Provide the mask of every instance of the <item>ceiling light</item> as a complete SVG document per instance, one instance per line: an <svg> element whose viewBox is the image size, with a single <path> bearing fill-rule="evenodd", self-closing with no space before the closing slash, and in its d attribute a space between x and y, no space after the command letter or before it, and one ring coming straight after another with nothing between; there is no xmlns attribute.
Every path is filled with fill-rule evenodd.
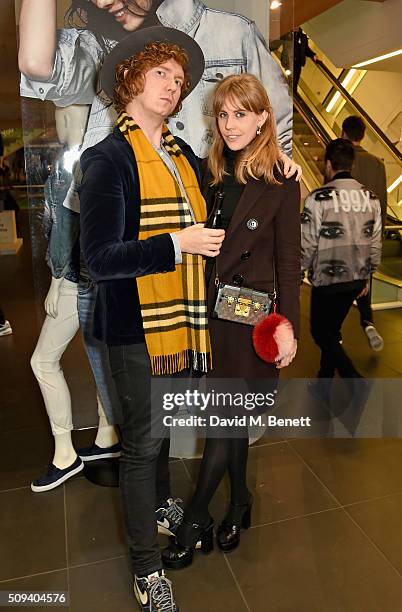
<svg viewBox="0 0 402 612"><path fill-rule="evenodd" d="M366 60L357 64L353 65L354 68L358 68L387 59L398 55L402 54L402 49L399 49L399 50L379 56L376 57L369 60Z"/></svg>
<svg viewBox="0 0 402 612"><path fill-rule="evenodd" d="M387 188L387 192L390 193L402 182L402 174Z"/></svg>
<svg viewBox="0 0 402 612"><path fill-rule="evenodd" d="M270 4L270 9L273 10L274 10L280 7L282 3L278 0L272 0Z"/></svg>

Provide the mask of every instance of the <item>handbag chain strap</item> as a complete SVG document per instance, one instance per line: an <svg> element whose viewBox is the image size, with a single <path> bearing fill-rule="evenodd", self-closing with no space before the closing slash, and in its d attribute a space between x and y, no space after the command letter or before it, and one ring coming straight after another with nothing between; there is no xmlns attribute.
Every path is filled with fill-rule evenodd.
<svg viewBox="0 0 402 612"><path fill-rule="evenodd" d="M211 228L216 229L221 219L223 202L225 195L224 191L222 190L222 186L219 186L215 192L214 201L212 209L207 219L206 226ZM276 273L274 257L273 258L273 285L274 285L272 294L273 296L273 310L275 314L277 309L277 305L276 278ZM215 259L215 277L214 282L216 287L218 287L220 283L218 272L218 262L219 254Z"/></svg>

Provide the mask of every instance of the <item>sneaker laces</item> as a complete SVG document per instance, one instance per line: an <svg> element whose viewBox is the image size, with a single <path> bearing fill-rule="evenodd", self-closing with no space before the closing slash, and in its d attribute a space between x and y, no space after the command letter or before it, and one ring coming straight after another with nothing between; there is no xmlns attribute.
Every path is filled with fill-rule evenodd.
<svg viewBox="0 0 402 612"><path fill-rule="evenodd" d="M150 589L149 593L151 604L160 612L175 612L176 608L173 598L172 587L172 582L162 575L157 577L156 576L150 579Z"/></svg>
<svg viewBox="0 0 402 612"><path fill-rule="evenodd" d="M178 503L182 503L182 499L178 498L168 500L168 504L169 504L167 508L162 508L163 514L175 524L180 524L183 519L184 510Z"/></svg>

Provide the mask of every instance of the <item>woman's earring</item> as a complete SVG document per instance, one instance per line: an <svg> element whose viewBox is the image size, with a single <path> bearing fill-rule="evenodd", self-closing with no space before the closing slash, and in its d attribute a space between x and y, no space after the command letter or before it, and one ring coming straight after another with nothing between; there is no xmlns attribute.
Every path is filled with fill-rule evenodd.
<svg viewBox="0 0 402 612"><path fill-rule="evenodd" d="M257 129L256 134L258 136L260 135L262 130L261 131L261 126L259 125Z"/></svg>

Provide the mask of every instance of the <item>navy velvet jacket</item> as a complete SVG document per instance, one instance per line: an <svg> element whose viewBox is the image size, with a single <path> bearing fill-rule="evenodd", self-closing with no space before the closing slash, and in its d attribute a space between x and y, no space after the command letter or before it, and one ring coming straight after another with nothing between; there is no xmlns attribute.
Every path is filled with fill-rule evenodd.
<svg viewBox="0 0 402 612"><path fill-rule="evenodd" d="M83 174L80 190L81 245L91 277L99 284L95 306L93 334L96 338L110 345L132 344L144 341L144 336L136 277L175 270L175 255L173 242L168 232L143 240L138 240L140 216L140 191L137 167L133 151L119 129L115 128L112 134L96 145L86 150L81 157L81 166ZM185 142L176 137L179 145L194 169L200 183L199 160Z"/></svg>

